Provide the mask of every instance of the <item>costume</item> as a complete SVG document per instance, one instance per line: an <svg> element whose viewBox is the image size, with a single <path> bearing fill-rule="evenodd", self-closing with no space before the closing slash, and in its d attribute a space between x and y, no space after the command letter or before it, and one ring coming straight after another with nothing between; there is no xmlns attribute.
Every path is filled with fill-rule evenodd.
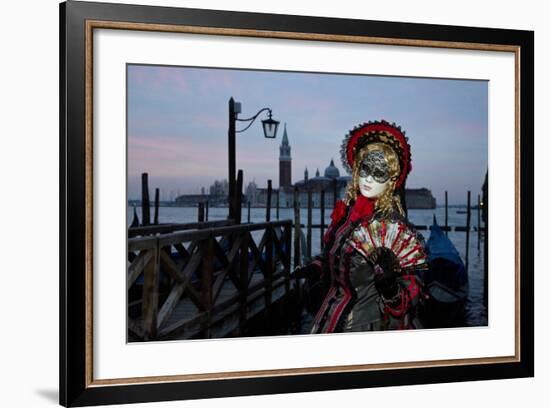
<svg viewBox="0 0 550 408"><path fill-rule="evenodd" d="M344 167L353 174L345 198L336 202L331 218L331 223L325 235L323 252L306 268L311 272L317 272L326 283L328 290L316 315L311 332L318 333L418 328L422 325L416 315L417 305L422 296L422 286L417 274L427 268L423 239L406 220L398 193L403 186L411 167L410 147L404 134L399 127L384 121L366 123L353 129L344 140L341 151Z"/></svg>

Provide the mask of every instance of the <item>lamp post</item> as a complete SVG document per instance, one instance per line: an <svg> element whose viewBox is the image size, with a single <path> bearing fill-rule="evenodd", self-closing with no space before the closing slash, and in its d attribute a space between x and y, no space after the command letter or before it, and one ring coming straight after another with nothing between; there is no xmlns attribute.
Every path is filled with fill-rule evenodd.
<svg viewBox="0 0 550 408"><path fill-rule="evenodd" d="M234 206L236 191L235 193L236 183L235 179L236 175L236 133L241 133L247 130L254 122L262 112L267 111L268 118L261 121L265 138L275 138L279 124L280 123L272 118L272 112L270 108L262 108L252 117L244 119L238 118L238 114L241 113L241 105L238 101L236 103L232 96L229 100L229 119L228 142L229 190L229 218L235 219L235 214L237 210ZM236 130L236 121L243 122L250 122L247 126L240 130Z"/></svg>

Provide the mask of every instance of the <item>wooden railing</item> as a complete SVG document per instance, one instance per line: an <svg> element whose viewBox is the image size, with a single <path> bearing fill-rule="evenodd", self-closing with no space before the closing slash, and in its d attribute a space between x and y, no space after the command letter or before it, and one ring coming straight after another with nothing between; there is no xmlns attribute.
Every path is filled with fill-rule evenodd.
<svg viewBox="0 0 550 408"><path fill-rule="evenodd" d="M183 223L175 223L151 225L132 227L128 228L128 237L144 236L148 235L163 234L187 230L212 228L233 225L235 221L229 220L218 220L218 221Z"/></svg>
<svg viewBox="0 0 550 408"><path fill-rule="evenodd" d="M137 341L159 339L223 337L232 333L245 331L248 319L262 311L269 311L270 305L288 293L293 285L291 278L291 243L292 221L287 220L264 223L233 225L128 238L128 268L127 279L128 301L128 331L130 340Z"/></svg>

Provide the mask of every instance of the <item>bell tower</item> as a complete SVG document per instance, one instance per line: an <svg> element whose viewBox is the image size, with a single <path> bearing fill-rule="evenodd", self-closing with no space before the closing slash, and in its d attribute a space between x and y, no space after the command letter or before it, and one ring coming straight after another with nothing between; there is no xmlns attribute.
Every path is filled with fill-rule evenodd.
<svg viewBox="0 0 550 408"><path fill-rule="evenodd" d="M280 147L279 166L279 188L286 188L291 186L291 148L289 144L287 132L286 123L285 123L282 143L281 143Z"/></svg>

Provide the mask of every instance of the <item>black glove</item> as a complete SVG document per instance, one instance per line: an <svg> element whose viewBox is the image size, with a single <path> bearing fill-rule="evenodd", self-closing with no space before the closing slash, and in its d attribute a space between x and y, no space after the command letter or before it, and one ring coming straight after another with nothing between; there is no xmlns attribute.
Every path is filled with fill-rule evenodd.
<svg viewBox="0 0 550 408"><path fill-rule="evenodd" d="M301 267L300 266L295 269L296 278L305 278L304 281L303 291L304 299L303 299L305 308L310 314L315 315L318 311L328 291L328 287L326 281L327 277L321 277L321 270L317 264L311 263Z"/></svg>
<svg viewBox="0 0 550 408"><path fill-rule="evenodd" d="M319 266L313 263L303 266L299 266L295 268L295 276L298 278L314 279L318 279L320 274L320 270Z"/></svg>
<svg viewBox="0 0 550 408"><path fill-rule="evenodd" d="M397 296L399 292L398 278L400 273L400 267L398 259L390 249L383 247L377 248L371 259L372 259L371 263L373 267L375 286L379 294L382 295L385 300L389 300Z"/></svg>

